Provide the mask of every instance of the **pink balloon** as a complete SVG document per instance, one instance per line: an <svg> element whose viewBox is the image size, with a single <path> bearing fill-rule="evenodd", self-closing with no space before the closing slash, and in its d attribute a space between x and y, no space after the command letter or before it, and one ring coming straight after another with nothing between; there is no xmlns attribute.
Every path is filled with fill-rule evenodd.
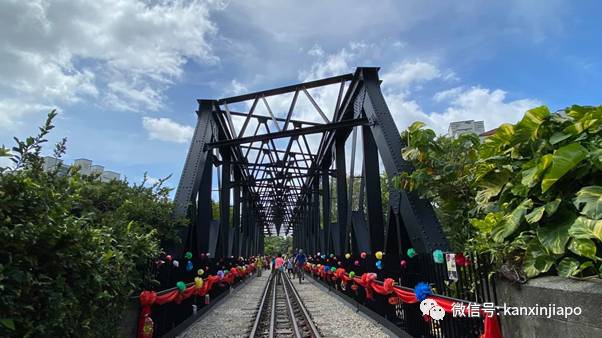
<svg viewBox="0 0 602 338"><path fill-rule="evenodd" d="M366 257L366 253L364 252L363 251L360 255L362 259L365 259Z"/></svg>
<svg viewBox="0 0 602 338"><path fill-rule="evenodd" d="M359 264L361 263L357 260L353 263L357 266L361 265Z"/></svg>
<svg viewBox="0 0 602 338"><path fill-rule="evenodd" d="M402 260L400 261L400 265L402 268L406 268L407 264L406 260Z"/></svg>

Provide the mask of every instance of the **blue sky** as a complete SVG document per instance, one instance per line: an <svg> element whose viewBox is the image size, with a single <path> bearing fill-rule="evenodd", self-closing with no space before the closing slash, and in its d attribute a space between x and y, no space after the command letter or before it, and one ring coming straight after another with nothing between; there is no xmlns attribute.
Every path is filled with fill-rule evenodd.
<svg viewBox="0 0 602 338"><path fill-rule="evenodd" d="M135 1L27 1L5 0L0 2L0 144L12 145L12 136L24 137L33 133L49 109L56 107L61 111L51 139L68 138L67 162L83 157L127 176L130 181L139 181L146 170L153 177L175 176L167 184L175 186L181 172L195 120L196 99L221 97L349 72L358 66L379 66L385 95L398 127L403 128L418 119L443 134L451 120L483 119L488 130L504 122L515 122L526 109L545 103L553 110L573 104L601 105L602 71L602 25L596 14L601 12L602 4L596 1L377 1Z"/></svg>

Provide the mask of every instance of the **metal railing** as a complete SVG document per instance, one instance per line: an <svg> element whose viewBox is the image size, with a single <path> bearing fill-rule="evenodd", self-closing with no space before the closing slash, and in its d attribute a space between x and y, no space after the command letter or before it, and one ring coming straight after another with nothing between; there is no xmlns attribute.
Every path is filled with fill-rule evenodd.
<svg viewBox="0 0 602 338"><path fill-rule="evenodd" d="M457 266L457 280L450 279L445 263L441 264L435 263L431 255L420 255L410 259L406 258L405 267L400 266L400 258L384 256L382 270L375 267L376 259L370 256L365 259L358 259L360 266L354 264L355 259L314 259L312 263L344 268L347 272L354 271L357 277L369 272L377 273L378 279L393 278L399 286L413 289L420 282L427 282L431 287L434 294L448 299L453 302L466 303L491 303L492 307L497 303L494 280L490 276L491 269L484 256L479 258L475 255L468 257L470 264L465 266ZM368 300L364 289L360 287L355 291L348 285L345 289L341 288L339 281L323 280L317 279L322 283L339 294L350 298L358 305L369 309L380 316L382 320L388 321L414 337L459 337L464 338L480 336L483 330L483 317L456 317L448 315L439 321L424 319L419 304L410 304L401 302L392 305L388 301L389 296L385 296L374 293L373 300Z"/></svg>

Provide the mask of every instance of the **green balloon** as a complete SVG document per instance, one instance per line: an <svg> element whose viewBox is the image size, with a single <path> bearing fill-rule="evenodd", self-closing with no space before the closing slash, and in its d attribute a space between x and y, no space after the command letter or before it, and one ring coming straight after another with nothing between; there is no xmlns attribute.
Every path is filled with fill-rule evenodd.
<svg viewBox="0 0 602 338"><path fill-rule="evenodd" d="M188 260L190 260L193 256L191 252L186 252L185 254L185 258Z"/></svg>
<svg viewBox="0 0 602 338"><path fill-rule="evenodd" d="M349 272L349 277L352 278L355 276L355 272L354 271L350 271L352 272Z"/></svg>
<svg viewBox="0 0 602 338"><path fill-rule="evenodd" d="M438 249L434 251L433 252L433 258L435 262L435 263L442 264L444 261L444 255L442 251Z"/></svg>
<svg viewBox="0 0 602 338"><path fill-rule="evenodd" d="M333 272L337 271L336 270L336 267L331 267L330 271L331 270Z"/></svg>
<svg viewBox="0 0 602 338"><path fill-rule="evenodd" d="M186 284L182 281L180 281L176 283L176 285L180 292L184 292L186 288Z"/></svg>
<svg viewBox="0 0 602 338"><path fill-rule="evenodd" d="M407 251L407 253L408 257L412 258L412 257L416 256L416 252L414 248L409 248Z"/></svg>

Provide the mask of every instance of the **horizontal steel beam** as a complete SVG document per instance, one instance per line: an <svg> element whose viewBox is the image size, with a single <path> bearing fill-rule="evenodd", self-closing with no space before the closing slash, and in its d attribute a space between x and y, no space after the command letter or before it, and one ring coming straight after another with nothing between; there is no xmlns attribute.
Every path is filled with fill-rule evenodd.
<svg viewBox="0 0 602 338"><path fill-rule="evenodd" d="M230 147L248 143L265 141L288 137L303 135L323 133L324 132L341 128L347 128L362 125L368 125L369 121L365 118L360 118L356 119L351 119L338 122L303 128L282 131L259 135L240 138L236 139L222 140L206 144L206 148L209 149L224 147Z"/></svg>
<svg viewBox="0 0 602 338"><path fill-rule="evenodd" d="M282 122L286 122L286 120L287 119L274 116L274 118L270 116L261 115L257 114L254 114L249 117L264 120L270 120L275 119L277 121ZM323 123L301 120L293 119L289 119L290 123L296 124L317 125L322 125ZM236 116L248 117L248 113L236 112L230 111L230 114Z"/></svg>
<svg viewBox="0 0 602 338"><path fill-rule="evenodd" d="M265 97L283 94L296 91L303 88L307 89L317 87L338 83L342 81L350 81L353 77L352 73L322 79L298 84L281 87L242 95L219 99L217 104L235 103L250 100L259 97Z"/></svg>

